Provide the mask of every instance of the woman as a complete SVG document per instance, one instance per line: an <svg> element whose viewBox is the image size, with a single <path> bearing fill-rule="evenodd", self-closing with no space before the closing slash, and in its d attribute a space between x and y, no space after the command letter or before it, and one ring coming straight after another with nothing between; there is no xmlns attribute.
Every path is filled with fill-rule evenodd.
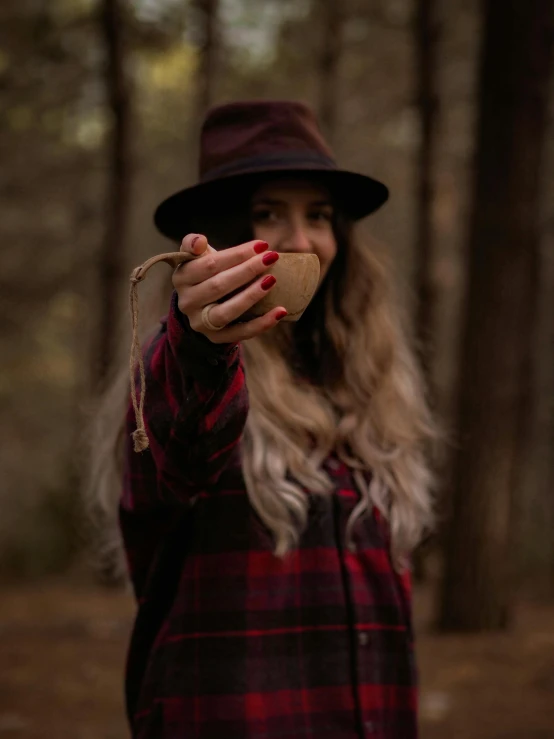
<svg viewBox="0 0 554 739"><path fill-rule="evenodd" d="M202 130L200 182L161 203L154 218L160 231L200 258L180 266L173 275L174 293L166 321L145 349L147 391L145 413L150 449L137 455L129 438L136 428L131 405L127 417L124 489L120 504L120 524L139 610L129 652L126 686L129 718L135 739L303 739L307 737L401 739L417 737L416 684L407 562L430 519L429 475L423 452L434 433L416 366L394 312L382 269L371 252L354 239L352 224L385 203L388 190L374 179L338 170L309 110L297 102L246 102L223 106L210 112ZM298 323L279 323L286 311L281 307L246 323L236 319L276 286L265 272L286 251L316 253L321 263L321 281L314 299Z"/></svg>

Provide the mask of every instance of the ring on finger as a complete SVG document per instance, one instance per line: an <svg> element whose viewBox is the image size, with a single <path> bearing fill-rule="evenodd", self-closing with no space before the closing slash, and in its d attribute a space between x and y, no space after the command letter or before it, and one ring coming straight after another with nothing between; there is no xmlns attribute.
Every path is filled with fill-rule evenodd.
<svg viewBox="0 0 554 739"><path fill-rule="evenodd" d="M201 316L201 321L205 328L211 331L218 331L222 330L225 326L215 326L211 321L209 317L209 313L212 308L218 304L214 303L210 303L203 308Z"/></svg>

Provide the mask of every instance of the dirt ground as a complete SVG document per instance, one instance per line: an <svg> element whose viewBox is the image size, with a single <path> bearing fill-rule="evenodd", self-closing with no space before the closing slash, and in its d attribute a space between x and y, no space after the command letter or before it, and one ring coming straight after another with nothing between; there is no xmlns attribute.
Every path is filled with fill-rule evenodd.
<svg viewBox="0 0 554 739"><path fill-rule="evenodd" d="M0 597L0 739L128 739L122 704L122 676L126 647L134 607L130 594L77 583L68 577L40 583L1 587ZM426 591L416 594L416 618L421 678L421 739L554 739L554 603L549 607L528 602L519 604L516 628L509 634L450 637L433 635L429 630L430 600Z"/></svg>

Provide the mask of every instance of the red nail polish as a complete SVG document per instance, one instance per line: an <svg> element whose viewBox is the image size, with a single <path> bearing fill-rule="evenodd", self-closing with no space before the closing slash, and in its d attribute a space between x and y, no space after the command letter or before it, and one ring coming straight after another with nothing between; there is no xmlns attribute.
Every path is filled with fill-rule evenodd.
<svg viewBox="0 0 554 739"><path fill-rule="evenodd" d="M281 320L282 319L287 315L287 311L284 309L283 309L279 311L276 316L277 320Z"/></svg>
<svg viewBox="0 0 554 739"><path fill-rule="evenodd" d="M261 288L264 290L269 290L276 283L276 279L273 275L269 275L263 279L261 283Z"/></svg>
<svg viewBox="0 0 554 739"><path fill-rule="evenodd" d="M267 250L269 245L266 243L268 242L260 241L254 245L254 250L256 254L260 254Z"/></svg>
<svg viewBox="0 0 554 739"><path fill-rule="evenodd" d="M263 257L262 261L264 265L268 266L274 264L279 258L279 254L273 251L268 253Z"/></svg>

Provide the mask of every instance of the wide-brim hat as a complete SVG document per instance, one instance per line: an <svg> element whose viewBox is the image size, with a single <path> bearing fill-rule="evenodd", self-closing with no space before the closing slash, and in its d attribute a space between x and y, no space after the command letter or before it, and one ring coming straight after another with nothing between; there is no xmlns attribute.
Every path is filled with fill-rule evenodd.
<svg viewBox="0 0 554 739"><path fill-rule="evenodd" d="M324 186L345 215L353 220L358 220L377 210L388 198L388 188L382 183L366 175L339 169L330 148L325 141L312 111L304 103L287 101L251 101L231 103L214 108L207 115L202 128L200 140L199 179L197 184L179 191L166 199L157 207L154 217L155 225L162 234L175 241L180 241L187 233L194 232L200 211L210 211L216 216L222 203L238 205L251 195L261 182L266 181L269 175L314 178Z"/></svg>

